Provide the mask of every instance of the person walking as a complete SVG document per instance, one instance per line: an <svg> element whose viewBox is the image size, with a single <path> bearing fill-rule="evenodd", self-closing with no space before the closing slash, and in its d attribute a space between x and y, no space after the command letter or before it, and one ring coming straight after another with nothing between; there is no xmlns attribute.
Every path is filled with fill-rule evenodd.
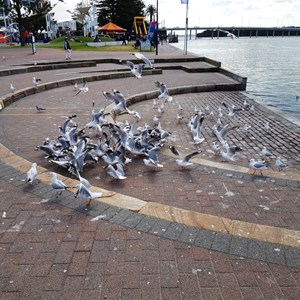
<svg viewBox="0 0 300 300"><path fill-rule="evenodd" d="M66 60L71 60L72 50L68 41L68 39L69 38L65 37L64 42L64 48L66 51Z"/></svg>

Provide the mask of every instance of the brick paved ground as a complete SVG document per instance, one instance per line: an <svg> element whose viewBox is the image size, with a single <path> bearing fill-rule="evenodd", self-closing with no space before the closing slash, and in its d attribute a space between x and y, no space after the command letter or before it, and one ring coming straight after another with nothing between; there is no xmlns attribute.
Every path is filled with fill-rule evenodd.
<svg viewBox="0 0 300 300"><path fill-rule="evenodd" d="M217 234L208 247L199 247L182 233L178 238L166 238L174 225L161 221L155 223L151 217L146 223L144 218L131 227L129 218L121 217L124 212L117 213L113 207L104 207L101 220L84 213L71 194L60 200L56 200L51 190L40 183L31 188L24 184L25 175L8 168L2 163L0 167L0 299L74 299L299 299L300 291L299 268L286 265L298 265L299 257L295 254L295 263L288 263L270 264L265 256L263 245L253 249L259 260L253 260L229 253L240 253L234 248L233 239L226 247L227 239ZM103 171L104 163L84 169L84 174L93 185L144 200L227 218L295 230L299 230L299 183L227 171L200 165L189 171L179 171L166 146L160 158L164 167L161 172L151 173L146 170L141 159L136 158L126 172L128 178L123 182L112 182ZM189 74L185 72L164 70L162 75L145 76L139 82L133 78L115 79L111 81L89 82L89 93L74 97L73 86L68 86L29 96L10 105L1 112L0 142L17 154L48 169L64 175L69 174L47 162L42 153L32 150L46 138L56 138L58 134L57 126L63 122L63 116L77 114L76 120L81 127L88 122L93 99L99 108L107 106L107 102L102 95L102 91L115 88L128 95L155 90L153 83L156 79L165 82L171 87L215 81L229 80L210 74ZM246 120L253 126L253 133L248 137L239 129L229 137L231 143L243 146L238 161L231 165L248 166L248 158L259 157L260 148L265 145L276 155L280 154L288 160L289 165L288 172L299 174L299 131L291 124L282 122L280 117L255 104L256 109L254 115L248 111L236 115L232 121L242 126ZM195 107L203 109L208 104L216 111L223 101L241 105L247 97L241 92L216 92L176 95L161 119L161 125L177 136L176 144L182 153L195 149L186 124ZM12 81L21 88L31 85L31 76L42 76L43 80L52 81L66 77L70 78L78 76L81 70L90 74L91 69L77 68L10 76L1 78L1 92ZM213 139L211 128L214 122L206 118L204 133L206 140L201 146L201 158L216 162L221 161L211 153L209 145ZM141 112L143 122L151 122L153 116L152 99L134 104L131 108ZM16 50L5 54L6 59L1 67L11 68L10 54L16 64L33 60L32 56ZM179 103L184 107L185 120L177 124L174 117ZM35 59L40 60L49 59L49 51L40 48ZM166 45L161 51L164 58L172 51L173 56L182 54ZM265 119L269 119L272 130L266 136L261 128ZM64 53L58 50L51 51L51 60L58 61ZM47 107L47 112L38 115L34 108L36 104ZM65 198L73 200L75 210L63 205ZM199 240L199 232L188 229L193 241ZM83 58L86 54L74 52L74 57ZM124 54L113 54L122 59L129 56ZM272 160L269 168L274 169ZM111 57L111 53L101 55ZM223 251L227 246L231 251Z"/></svg>

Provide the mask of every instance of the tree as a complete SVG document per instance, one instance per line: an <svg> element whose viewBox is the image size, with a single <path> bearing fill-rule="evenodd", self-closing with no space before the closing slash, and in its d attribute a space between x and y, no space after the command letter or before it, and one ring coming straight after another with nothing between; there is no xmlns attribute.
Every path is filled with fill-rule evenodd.
<svg viewBox="0 0 300 300"><path fill-rule="evenodd" d="M99 16L98 21L101 26L106 24L107 22L111 21L121 27L125 28L129 31L131 31L133 23L134 16L144 16L144 11L145 5L142 0L99 0L94 3L99 9Z"/></svg>
<svg viewBox="0 0 300 300"><path fill-rule="evenodd" d="M13 22L18 24L20 35L21 46L25 46L24 32L26 29L36 33L39 29L43 29L45 25L45 16L51 9L51 4L47 2L41 6L39 0L35 0L27 6L22 5L22 0L11 0L9 6L2 0L0 0L0 6L4 8L6 15L13 20Z"/></svg>
<svg viewBox="0 0 300 300"><path fill-rule="evenodd" d="M146 12L146 16L149 15L150 20L150 24L152 22L154 14L156 13L156 9L154 5L150 4L149 4L146 9L145 14Z"/></svg>

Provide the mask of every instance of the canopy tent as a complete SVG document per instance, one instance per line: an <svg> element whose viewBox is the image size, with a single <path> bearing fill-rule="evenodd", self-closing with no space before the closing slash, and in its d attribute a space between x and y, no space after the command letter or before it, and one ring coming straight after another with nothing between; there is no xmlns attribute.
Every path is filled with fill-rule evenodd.
<svg viewBox="0 0 300 300"><path fill-rule="evenodd" d="M127 30L111 22L107 23L107 24L103 26L98 28L98 31L116 32L126 32Z"/></svg>

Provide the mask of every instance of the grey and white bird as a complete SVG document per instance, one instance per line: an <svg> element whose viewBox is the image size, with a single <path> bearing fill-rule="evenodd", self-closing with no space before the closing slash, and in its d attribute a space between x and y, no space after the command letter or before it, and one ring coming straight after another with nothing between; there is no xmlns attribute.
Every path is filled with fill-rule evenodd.
<svg viewBox="0 0 300 300"><path fill-rule="evenodd" d="M222 105L227 108L228 112L228 116L230 117L234 116L236 112L241 111L245 110L244 109L236 106L233 104L230 105L225 103L226 102L222 102Z"/></svg>
<svg viewBox="0 0 300 300"><path fill-rule="evenodd" d="M217 30L218 30L224 33L226 33L226 36L232 39L238 38L235 36L237 35L235 35L231 32L224 30L217 28L219 29L214 29Z"/></svg>
<svg viewBox="0 0 300 300"><path fill-rule="evenodd" d="M133 55L137 58L144 61L144 63L150 67L152 70L154 67L154 61L153 59L149 59L144 55L142 53L136 52L131 54Z"/></svg>
<svg viewBox="0 0 300 300"><path fill-rule="evenodd" d="M37 105L36 104L36 108L37 112L41 113L42 112L46 110L46 109Z"/></svg>
<svg viewBox="0 0 300 300"><path fill-rule="evenodd" d="M201 151L194 151L184 156L181 156L178 150L173 146L173 148L175 148L177 153L179 154L180 158L176 159L176 164L179 168L183 170L183 169L187 169L193 166L194 165L191 161L190 163L190 159L197 155L201 153ZM172 151L171 146L170 148L173 153L174 153L175 150Z"/></svg>
<svg viewBox="0 0 300 300"><path fill-rule="evenodd" d="M277 157L275 164L275 167L277 167L279 172L288 167L288 165L281 157Z"/></svg>
<svg viewBox="0 0 300 300"><path fill-rule="evenodd" d="M87 93L89 91L89 87L87 86L87 82L85 81L81 87L79 86L77 86L77 91L76 89L77 93L73 96L76 96L82 93Z"/></svg>
<svg viewBox="0 0 300 300"><path fill-rule="evenodd" d="M234 161L236 160L236 156L237 152L242 151L242 148L238 146L229 146L227 142L228 141L225 141L222 148L221 147L220 153L222 157L225 161Z"/></svg>
<svg viewBox="0 0 300 300"><path fill-rule="evenodd" d="M27 173L27 183L32 184L33 184L34 180L36 179L38 174L37 171L37 163L32 163L32 166L31 167Z"/></svg>
<svg viewBox="0 0 300 300"><path fill-rule="evenodd" d="M270 122L265 122L263 128L266 132L270 132L271 131L271 127L269 123Z"/></svg>
<svg viewBox="0 0 300 300"><path fill-rule="evenodd" d="M254 159L250 159L249 164L250 168L254 170L253 175L257 172L255 171L260 171L260 174L263 175L262 172L263 170L267 169L267 167L265 161L257 161Z"/></svg>
<svg viewBox="0 0 300 300"><path fill-rule="evenodd" d="M14 93L16 89L15 88L13 84L11 82L10 84L10 89L11 93Z"/></svg>
<svg viewBox="0 0 300 300"><path fill-rule="evenodd" d="M143 161L145 165L146 166L153 169L162 168L163 168L163 165L159 163L158 156L157 157L158 152L160 149L161 148L157 146L152 148L151 148L147 155L149 157L144 159L143 160Z"/></svg>
<svg viewBox="0 0 300 300"><path fill-rule="evenodd" d="M83 198L86 202L85 201L86 206L90 206L91 202L93 199L102 197L103 194L100 192L91 192L87 186L81 182L77 184L76 185L75 187L77 190L75 194L75 198L79 197Z"/></svg>
<svg viewBox="0 0 300 300"><path fill-rule="evenodd" d="M120 61L122 64L128 66L130 69L132 74L138 79L142 78L142 71L145 66L145 64L141 63L136 67L135 66L133 62L129 61Z"/></svg>
<svg viewBox="0 0 300 300"><path fill-rule="evenodd" d="M154 82L156 87L159 88L160 93L158 97L158 99L162 99L166 102L171 102L173 99L170 95L169 91L166 85L165 84L158 81L156 81Z"/></svg>
<svg viewBox="0 0 300 300"><path fill-rule="evenodd" d="M252 126L248 124L245 124L242 129L245 134L248 135L252 129Z"/></svg>
<svg viewBox="0 0 300 300"><path fill-rule="evenodd" d="M181 114L177 113L176 118L177 122L180 123L184 118L185 117Z"/></svg>
<svg viewBox="0 0 300 300"><path fill-rule="evenodd" d="M228 133L233 130L237 129L240 126L236 125L233 125L227 124L222 127L224 128L219 128L219 126L215 125L212 128L213 132L221 144L223 144Z"/></svg>
<svg viewBox="0 0 300 300"><path fill-rule="evenodd" d="M202 112L197 112L191 119L188 125L191 131L193 137L194 143L194 144L198 144L202 143L205 139L202 133L202 126L204 119L204 114L200 113Z"/></svg>
<svg viewBox="0 0 300 300"><path fill-rule="evenodd" d="M265 159L269 159L275 156L264 146L261 151L261 156Z"/></svg>
<svg viewBox="0 0 300 300"><path fill-rule="evenodd" d="M32 80L33 84L38 85L40 83L41 83L42 80L38 78L34 77L33 78Z"/></svg>
<svg viewBox="0 0 300 300"><path fill-rule="evenodd" d="M125 175L123 166L120 164L118 163L114 166L109 164L105 169L106 169L106 173L110 176L116 180L123 180L127 178Z"/></svg>
<svg viewBox="0 0 300 300"><path fill-rule="evenodd" d="M220 154L221 148L218 142L214 141L211 145L211 148L216 156L218 156Z"/></svg>
<svg viewBox="0 0 300 300"><path fill-rule="evenodd" d="M53 189L54 189L56 193L56 197L57 197L62 194L62 192L67 190L68 188L62 181L57 179L57 174L54 172L52 172L50 173L51 177L51 185Z"/></svg>

